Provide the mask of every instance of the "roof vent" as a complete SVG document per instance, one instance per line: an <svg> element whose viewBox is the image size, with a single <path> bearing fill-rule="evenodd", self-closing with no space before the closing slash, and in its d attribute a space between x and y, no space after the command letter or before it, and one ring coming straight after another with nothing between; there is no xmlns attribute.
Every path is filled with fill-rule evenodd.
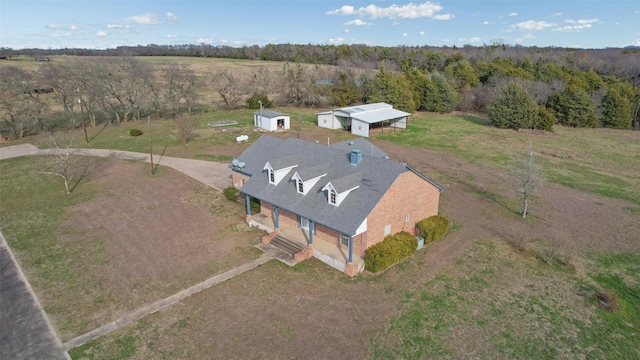
<svg viewBox="0 0 640 360"><path fill-rule="evenodd" d="M348 144L349 146L353 146L354 144L351 140Z"/></svg>
<svg viewBox="0 0 640 360"><path fill-rule="evenodd" d="M353 149L350 154L350 161L351 165L357 166L362 160L362 151L358 149Z"/></svg>
<svg viewBox="0 0 640 360"><path fill-rule="evenodd" d="M237 167L239 163L239 160L238 159L234 159L232 162L232 166L235 167Z"/></svg>
<svg viewBox="0 0 640 360"><path fill-rule="evenodd" d="M241 169L243 169L246 165L246 163L244 162L239 162L237 166Z"/></svg>

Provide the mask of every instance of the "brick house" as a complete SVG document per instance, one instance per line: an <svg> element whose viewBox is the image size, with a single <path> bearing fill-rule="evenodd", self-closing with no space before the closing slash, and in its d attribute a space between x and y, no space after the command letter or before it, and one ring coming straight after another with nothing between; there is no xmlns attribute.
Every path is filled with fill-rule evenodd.
<svg viewBox="0 0 640 360"><path fill-rule="evenodd" d="M302 260L313 256L353 277L363 269L364 265L362 258L367 248L383 240L386 235L404 231L415 233L415 222L438 213L439 196L443 189L440 185L407 164L392 160L382 151L363 138L338 143L328 146L292 138L284 140L263 135L237 158L231 165L233 186L239 189L245 196L248 224L265 229L270 234L263 238L263 244L274 240L288 248L296 260ZM260 213L252 214L251 199L260 203Z"/></svg>

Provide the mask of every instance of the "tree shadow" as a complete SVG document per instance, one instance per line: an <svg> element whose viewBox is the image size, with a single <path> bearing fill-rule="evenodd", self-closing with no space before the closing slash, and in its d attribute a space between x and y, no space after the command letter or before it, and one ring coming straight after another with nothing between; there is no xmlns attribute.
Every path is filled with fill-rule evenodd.
<svg viewBox="0 0 640 360"><path fill-rule="evenodd" d="M89 139L89 142L93 141L96 137L98 137L103 130L109 125L109 123L105 123L99 131Z"/></svg>
<svg viewBox="0 0 640 360"><path fill-rule="evenodd" d="M467 114L460 116L465 120L475 124L485 126L489 126L490 124L488 119L472 115Z"/></svg>
<svg viewBox="0 0 640 360"><path fill-rule="evenodd" d="M162 150L157 161L154 165L153 171L154 173L157 171L161 161L164 156L165 153L167 149L167 146L165 145Z"/></svg>

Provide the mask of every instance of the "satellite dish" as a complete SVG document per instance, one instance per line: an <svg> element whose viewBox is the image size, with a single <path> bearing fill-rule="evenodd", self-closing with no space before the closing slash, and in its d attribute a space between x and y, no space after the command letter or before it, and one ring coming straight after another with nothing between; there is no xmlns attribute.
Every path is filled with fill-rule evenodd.
<svg viewBox="0 0 640 360"><path fill-rule="evenodd" d="M232 162L232 166L237 167L239 163L239 160L238 159L234 159Z"/></svg>

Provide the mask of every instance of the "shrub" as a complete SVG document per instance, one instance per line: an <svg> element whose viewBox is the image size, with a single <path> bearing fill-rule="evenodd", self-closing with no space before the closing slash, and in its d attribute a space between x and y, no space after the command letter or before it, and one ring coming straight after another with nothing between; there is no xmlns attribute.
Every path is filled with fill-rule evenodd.
<svg viewBox="0 0 640 360"><path fill-rule="evenodd" d="M129 130L129 135L132 136L136 137L141 135L144 133L140 130L135 128L133 128Z"/></svg>
<svg viewBox="0 0 640 360"><path fill-rule="evenodd" d="M231 186L224 189L223 188L223 193L226 198L231 201L235 201L234 202L238 200L238 196L239 190L234 187Z"/></svg>
<svg viewBox="0 0 640 360"><path fill-rule="evenodd" d="M440 238L446 234L448 230L449 224L449 220L439 215L435 215L422 220L416 224L416 231L417 235L424 238L424 244L430 243Z"/></svg>
<svg viewBox="0 0 640 360"><path fill-rule="evenodd" d="M414 254L417 248L417 241L416 237L409 233L404 231L399 233L385 237L383 241L366 249L364 257L365 264L365 268L373 273L381 271L398 262Z"/></svg>

